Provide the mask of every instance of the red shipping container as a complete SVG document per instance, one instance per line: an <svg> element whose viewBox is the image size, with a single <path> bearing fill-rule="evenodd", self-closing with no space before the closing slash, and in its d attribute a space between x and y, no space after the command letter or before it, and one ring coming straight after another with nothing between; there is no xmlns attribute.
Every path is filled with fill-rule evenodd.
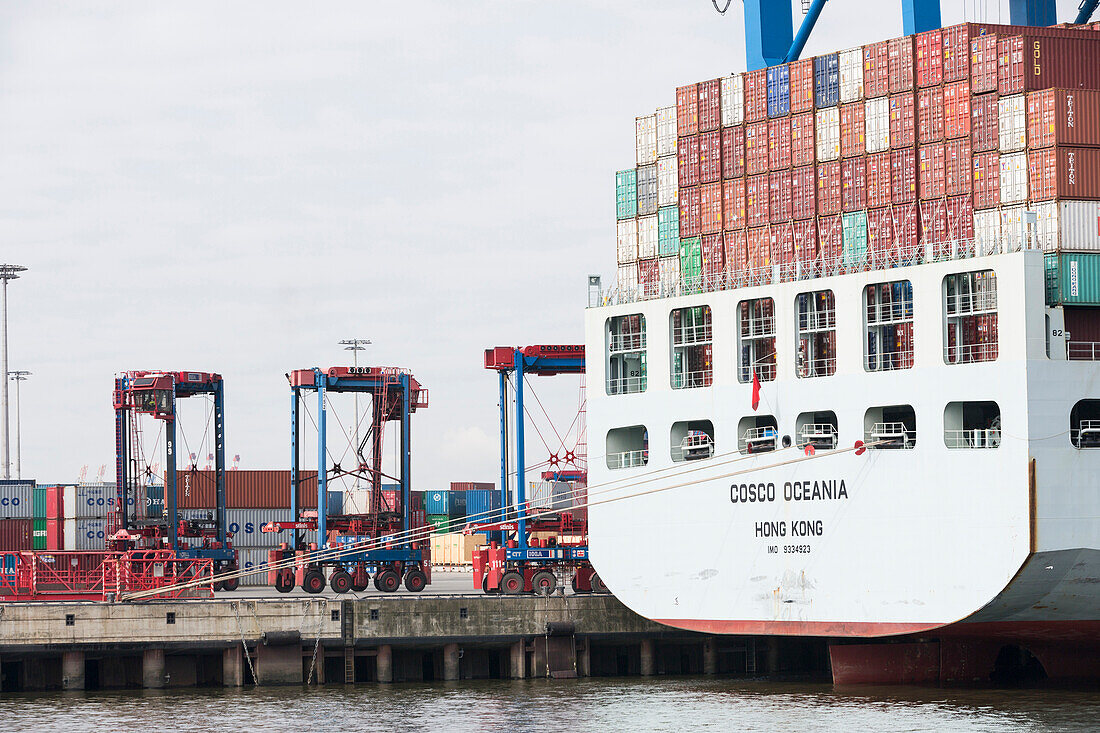
<svg viewBox="0 0 1100 733"><path fill-rule="evenodd" d="M871 256L873 262L881 263L892 255L896 257L896 251L893 246L892 225L892 212L887 208L881 208L867 210L867 249Z"/></svg>
<svg viewBox="0 0 1100 733"><path fill-rule="evenodd" d="M1057 146L1028 151L1028 187L1030 200L1070 199L1091 200L1100 199L1100 148Z"/></svg>
<svg viewBox="0 0 1100 733"><path fill-rule="evenodd" d="M721 131L715 130L702 133L698 136L699 144L699 183L710 183L720 180L722 175Z"/></svg>
<svg viewBox="0 0 1100 733"><path fill-rule="evenodd" d="M747 225L746 210L745 178L737 178L723 181L723 217L724 225L727 230L743 229Z"/></svg>
<svg viewBox="0 0 1100 733"><path fill-rule="evenodd" d="M791 168L791 117L782 117L768 121L769 169L775 171Z"/></svg>
<svg viewBox="0 0 1100 733"><path fill-rule="evenodd" d="M886 41L877 42L863 46L863 72L864 96L869 99L886 95L889 91L889 60L888 45Z"/></svg>
<svg viewBox="0 0 1100 733"><path fill-rule="evenodd" d="M741 124L722 129L722 170L724 178L737 178L745 176L744 128Z"/></svg>
<svg viewBox="0 0 1100 733"><path fill-rule="evenodd" d="M834 215L825 217L819 217L817 224L818 236L818 258L827 265L835 264L840 258L842 246L842 219L840 215Z"/></svg>
<svg viewBox="0 0 1100 733"><path fill-rule="evenodd" d="M934 143L920 146L918 152L919 159L918 176L919 195L922 200L938 198L945 196L946 185L945 152L943 143Z"/></svg>
<svg viewBox="0 0 1100 733"><path fill-rule="evenodd" d="M997 150L999 142L999 97L995 94L984 94L970 96L971 118L971 131L972 149L975 153L984 151Z"/></svg>
<svg viewBox="0 0 1100 733"><path fill-rule="evenodd" d="M915 151L913 147L891 150L891 196L894 203L912 202L916 200L917 190L917 179L916 172L917 168Z"/></svg>
<svg viewBox="0 0 1100 733"><path fill-rule="evenodd" d="M290 470L239 470L226 472L226 500L228 508L290 508ZM177 471L177 499L179 508L204 509L215 505L215 479L213 470ZM299 471L299 508L315 509L317 505L316 471Z"/></svg>
<svg viewBox="0 0 1100 733"><path fill-rule="evenodd" d="M944 86L943 98L944 106L944 134L947 139L966 137L970 135L971 120L969 82L964 81L950 83Z"/></svg>
<svg viewBox="0 0 1100 733"><path fill-rule="evenodd" d="M746 200L747 222L750 227L766 225L769 221L769 178L767 174L748 177L746 181Z"/></svg>
<svg viewBox="0 0 1100 733"><path fill-rule="evenodd" d="M841 210L841 192L842 186L840 161L830 161L817 164L817 192L818 214L823 216L839 214Z"/></svg>
<svg viewBox="0 0 1100 733"><path fill-rule="evenodd" d="M815 155L815 130L813 113L793 115L790 119L791 156L791 165L795 167L813 164Z"/></svg>
<svg viewBox="0 0 1100 733"><path fill-rule="evenodd" d="M769 192L770 220L773 224L788 221L792 219L792 184L790 172L786 170L782 171L776 171L769 174Z"/></svg>
<svg viewBox="0 0 1100 733"><path fill-rule="evenodd" d="M768 227L771 239L771 250L773 261L781 265L791 265L794 261L792 224L788 222Z"/></svg>
<svg viewBox="0 0 1100 733"><path fill-rule="evenodd" d="M816 220L812 218L793 222L792 229L792 237L795 261L804 264L815 261L817 257L817 235Z"/></svg>
<svg viewBox="0 0 1100 733"><path fill-rule="evenodd" d="M1100 92L1091 90L1048 89L1027 93L1027 143L1030 148L1048 147L1056 144L1067 145L1100 146Z"/></svg>
<svg viewBox="0 0 1100 733"><path fill-rule="evenodd" d="M947 239L947 222L946 199L941 198L920 202L920 246L922 251L933 253L937 258L942 257L945 250L945 243Z"/></svg>
<svg viewBox="0 0 1100 733"><path fill-rule="evenodd" d="M790 63L789 68L790 100L790 113L795 114L814 110L814 81L813 58L806 58Z"/></svg>
<svg viewBox="0 0 1100 733"><path fill-rule="evenodd" d="M997 36L993 35L974 37L970 42L971 65L970 74L971 89L974 94L998 90Z"/></svg>
<svg viewBox="0 0 1100 733"><path fill-rule="evenodd" d="M846 212L858 211L866 208L866 188L867 184L866 171L866 158L861 157L857 158L846 159L841 162L842 180L842 209Z"/></svg>
<svg viewBox="0 0 1100 733"><path fill-rule="evenodd" d="M747 260L747 250L746 229L738 229L733 231L727 231L724 237L726 272L735 272L745 269Z"/></svg>
<svg viewBox="0 0 1100 733"><path fill-rule="evenodd" d="M893 94L913 89L914 61L914 41L912 36L903 36L903 37L891 39L887 42L888 46L888 57L889 91Z"/></svg>
<svg viewBox="0 0 1100 733"><path fill-rule="evenodd" d="M1044 33L1035 33L1029 28L1026 33L998 37L998 66L997 89L1001 95L1055 87L1090 89L1100 89L1100 38L1090 33L1081 36L1078 32L1072 37L1051 36Z"/></svg>
<svg viewBox="0 0 1100 733"><path fill-rule="evenodd" d="M745 73L744 84L745 122L757 122L767 118L767 90L766 69L760 69Z"/></svg>
<svg viewBox="0 0 1100 733"><path fill-rule="evenodd" d="M945 187L946 195L951 196L967 194L971 194L972 162L969 136L961 139L948 141L945 145Z"/></svg>
<svg viewBox="0 0 1100 733"><path fill-rule="evenodd" d="M658 297L660 288L659 267L658 258L647 258L638 260L638 277L640 286L644 297Z"/></svg>
<svg viewBox="0 0 1100 733"><path fill-rule="evenodd" d="M722 182L717 181L699 186L700 196L700 215L701 219L700 232L705 235L716 234L722 232L722 208L723 204L722 189Z"/></svg>
<svg viewBox="0 0 1100 733"><path fill-rule="evenodd" d="M942 56L943 80L948 82L970 78L970 37L967 23L942 29Z"/></svg>
<svg viewBox="0 0 1100 733"><path fill-rule="evenodd" d="M747 269L757 269L769 266L771 262L771 250L770 227L753 228L747 230Z"/></svg>
<svg viewBox="0 0 1100 733"><path fill-rule="evenodd" d="M51 551L58 551L68 549L64 547L64 519L52 519L47 519L46 550Z"/></svg>
<svg viewBox="0 0 1100 733"><path fill-rule="evenodd" d="M840 105L839 115L840 121L840 148L842 157L862 156L866 151L865 134L865 106L863 101L850 104Z"/></svg>
<svg viewBox="0 0 1100 733"><path fill-rule="evenodd" d="M816 213L816 179L815 168L811 165L793 169L791 176L791 187L792 209L793 218L797 220L812 218Z"/></svg>
<svg viewBox="0 0 1100 733"><path fill-rule="evenodd" d="M943 80L943 41L941 29L935 29L915 35L916 73L918 87L926 87L940 85Z"/></svg>
<svg viewBox="0 0 1100 733"><path fill-rule="evenodd" d="M999 205L999 152L993 151L974 154L972 164L973 173L972 178L974 208L979 209L993 208Z"/></svg>
<svg viewBox="0 0 1100 733"><path fill-rule="evenodd" d="M700 189L697 185L689 188L680 188L678 197L679 209L679 228L681 237L692 237L699 236L701 231Z"/></svg>
<svg viewBox="0 0 1100 733"><path fill-rule="evenodd" d="M692 135L685 137L680 137L677 146L678 168L678 186L682 188L698 185L700 181L699 150L699 135Z"/></svg>
<svg viewBox="0 0 1100 733"><path fill-rule="evenodd" d="M699 96L698 109L699 120L698 128L701 133L719 129L721 120L720 105L720 78L698 83L698 92Z"/></svg>
<svg viewBox="0 0 1100 733"><path fill-rule="evenodd" d="M911 93L904 93L890 96L890 143L892 148L906 148L915 145L915 95Z"/></svg>
<svg viewBox="0 0 1100 733"><path fill-rule="evenodd" d="M21 519L0 519L0 551L29 551L33 549L33 519L19 518Z"/></svg>
<svg viewBox="0 0 1100 733"><path fill-rule="evenodd" d="M768 122L758 122L745 126L745 147L746 171L748 175L757 175L768 171L769 159Z"/></svg>
<svg viewBox="0 0 1100 733"><path fill-rule="evenodd" d="M701 249L703 273L705 282L717 284L721 282L725 267L724 243L722 234L715 234L702 237Z"/></svg>
<svg viewBox="0 0 1100 733"><path fill-rule="evenodd" d="M895 249L903 259L907 262L919 257L921 253L919 246L918 215L917 203L895 205L890 208L892 216L892 230Z"/></svg>
<svg viewBox="0 0 1100 733"><path fill-rule="evenodd" d="M450 484L450 490L455 491L484 490L495 490L497 485L493 482L456 482L452 481ZM422 502L423 492L410 492L410 508L422 508ZM418 504L411 498L415 496L420 497L421 502Z"/></svg>
<svg viewBox="0 0 1100 733"><path fill-rule="evenodd" d="M46 519L62 519L65 517L64 508L64 486L50 486L46 488Z"/></svg>
<svg viewBox="0 0 1100 733"><path fill-rule="evenodd" d="M948 240L970 240L974 238L973 213L972 200L970 196L957 196L947 198L946 213L947 236Z"/></svg>
<svg viewBox="0 0 1100 733"><path fill-rule="evenodd" d="M891 191L892 177L891 154L890 150L867 156L867 207L879 207L888 205L892 202Z"/></svg>
<svg viewBox="0 0 1100 733"><path fill-rule="evenodd" d="M698 130L698 84L692 84L676 88L677 105L677 135L681 138L696 134Z"/></svg>
<svg viewBox="0 0 1100 733"><path fill-rule="evenodd" d="M942 86L918 90L917 95L918 139L920 144L935 142L943 139L944 131L944 99Z"/></svg>

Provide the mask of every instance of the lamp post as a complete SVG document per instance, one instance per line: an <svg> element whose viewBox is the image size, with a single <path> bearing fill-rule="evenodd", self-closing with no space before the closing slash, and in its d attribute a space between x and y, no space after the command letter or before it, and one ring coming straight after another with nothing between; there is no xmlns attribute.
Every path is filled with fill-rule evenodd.
<svg viewBox="0 0 1100 733"><path fill-rule="evenodd" d="M15 464L16 468L16 478L21 480L21 436L20 383L27 380L25 379L33 374L29 371L21 370L15 370L9 372L10 379L16 383L16 460Z"/></svg>
<svg viewBox="0 0 1100 733"><path fill-rule="evenodd" d="M7 295L8 280L18 279L20 273L28 270L25 266L9 264L0 264L0 280L2 280L2 306L0 306L0 350L0 403L2 407L2 454L0 458L2 462L2 475L4 479L10 479L9 413L8 384L9 380L8 361Z"/></svg>
<svg viewBox="0 0 1100 733"><path fill-rule="evenodd" d="M343 339L338 343L346 348L343 349L353 353L353 366L357 368L358 364L357 359L358 352L364 350L366 346L372 343L370 339L364 339L355 338L351 339ZM355 415L354 424L355 446L356 455L361 461L361 457L359 453L360 442L359 427L360 421L359 417L358 398L358 392L354 392L354 405ZM356 485L358 485L358 473L356 476Z"/></svg>

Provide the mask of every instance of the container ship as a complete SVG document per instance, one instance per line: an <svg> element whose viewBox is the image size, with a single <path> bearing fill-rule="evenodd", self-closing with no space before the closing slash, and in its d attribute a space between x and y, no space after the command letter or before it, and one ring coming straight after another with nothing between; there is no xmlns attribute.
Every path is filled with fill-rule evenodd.
<svg viewBox="0 0 1100 733"><path fill-rule="evenodd" d="M963 24L679 87L673 104L636 119L636 166L616 173L617 281L585 310L589 436L605 455L590 459L590 549L594 566L610 590L635 612L670 626L710 633L829 637L834 682L979 680L1010 644L1054 677L1100 676L1100 261L1100 36L1094 27L1058 28Z"/></svg>

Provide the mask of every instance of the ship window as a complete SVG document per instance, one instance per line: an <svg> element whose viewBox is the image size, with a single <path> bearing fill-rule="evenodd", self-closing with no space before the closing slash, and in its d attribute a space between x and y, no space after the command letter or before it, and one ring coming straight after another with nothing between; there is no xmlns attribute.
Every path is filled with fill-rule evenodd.
<svg viewBox="0 0 1100 733"><path fill-rule="evenodd" d="M892 282L868 285L864 290L865 334L865 369L870 372L913 368L913 304L912 285L909 280Z"/></svg>
<svg viewBox="0 0 1100 733"><path fill-rule="evenodd" d="M609 318L606 322L607 355L606 390L608 395L644 392L646 388L646 326L644 314L633 314Z"/></svg>
<svg viewBox="0 0 1100 733"><path fill-rule="evenodd" d="M752 382L754 370L760 381L773 381L776 376L776 362L774 301L771 297L740 301L738 309L738 316L740 356L738 375L739 381L743 383Z"/></svg>
<svg viewBox="0 0 1100 733"><path fill-rule="evenodd" d="M838 426L836 414L831 411L820 411L816 412L805 412L798 415L795 428L797 445L800 449L810 445L816 450L830 450L836 447L838 439Z"/></svg>
<svg viewBox="0 0 1100 733"><path fill-rule="evenodd" d="M1100 448L1100 400L1094 399L1085 399L1076 403L1070 413L1070 441L1073 446L1080 449L1091 448Z"/></svg>
<svg viewBox="0 0 1100 733"><path fill-rule="evenodd" d="M945 307L945 336L944 359L947 364L960 364L995 360L998 355L997 281L993 269L973 272L951 274L945 277L943 287Z"/></svg>
<svg viewBox="0 0 1100 733"><path fill-rule="evenodd" d="M870 449L912 449L916 444L916 427L915 412L911 405L890 405L892 406L873 407L867 410L864 421L865 441Z"/></svg>
<svg viewBox="0 0 1100 733"><path fill-rule="evenodd" d="M744 454L749 454L773 451L778 447L778 434L776 417L769 415L762 415L758 416L748 416L741 419L738 425L738 451Z"/></svg>
<svg viewBox="0 0 1100 733"><path fill-rule="evenodd" d="M710 386L712 382L712 340L711 307L703 306L675 309L670 313L670 322L672 342L671 357L671 384L673 389L704 387Z"/></svg>
<svg viewBox="0 0 1100 733"><path fill-rule="evenodd" d="M999 407L995 401L976 401L974 402L951 402L946 405L944 413L944 440L947 447L953 449L978 448L997 448L1001 441L1001 417Z"/></svg>
<svg viewBox="0 0 1100 733"><path fill-rule="evenodd" d="M609 431L606 438L606 462L609 469L629 468L648 465L648 434L645 426L636 425L628 427L616 428Z"/></svg>
<svg viewBox="0 0 1100 733"><path fill-rule="evenodd" d="M708 420L698 420L694 421L683 421L677 422L672 425L670 437L670 449L671 457L674 462L696 460L710 458L714 453L714 430L712 422Z"/></svg>
<svg viewBox="0 0 1100 733"><path fill-rule="evenodd" d="M798 348L796 358L798 378L829 376L835 373L836 365L835 322L835 299L831 290L798 294L796 299L798 342Z"/></svg>

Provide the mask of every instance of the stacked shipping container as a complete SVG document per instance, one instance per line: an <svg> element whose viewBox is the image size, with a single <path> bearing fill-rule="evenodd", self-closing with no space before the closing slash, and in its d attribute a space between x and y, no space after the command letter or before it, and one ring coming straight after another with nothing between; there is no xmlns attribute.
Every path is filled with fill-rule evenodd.
<svg viewBox="0 0 1100 733"><path fill-rule="evenodd" d="M811 265L862 267L950 256L960 241L977 239L981 245L1007 237L1040 237L1045 249L1100 248L1100 233L1084 231L1100 211L1100 91L1100 51L1100 34L1079 29L964 24L678 88L675 105L637 119L637 167L617 173L619 287L633 290L642 285L645 298L686 288L723 287L735 272L775 266L784 279ZM654 178L647 167L657 166L655 199L641 182ZM1021 231L1025 211L1036 211L1038 224Z"/></svg>

